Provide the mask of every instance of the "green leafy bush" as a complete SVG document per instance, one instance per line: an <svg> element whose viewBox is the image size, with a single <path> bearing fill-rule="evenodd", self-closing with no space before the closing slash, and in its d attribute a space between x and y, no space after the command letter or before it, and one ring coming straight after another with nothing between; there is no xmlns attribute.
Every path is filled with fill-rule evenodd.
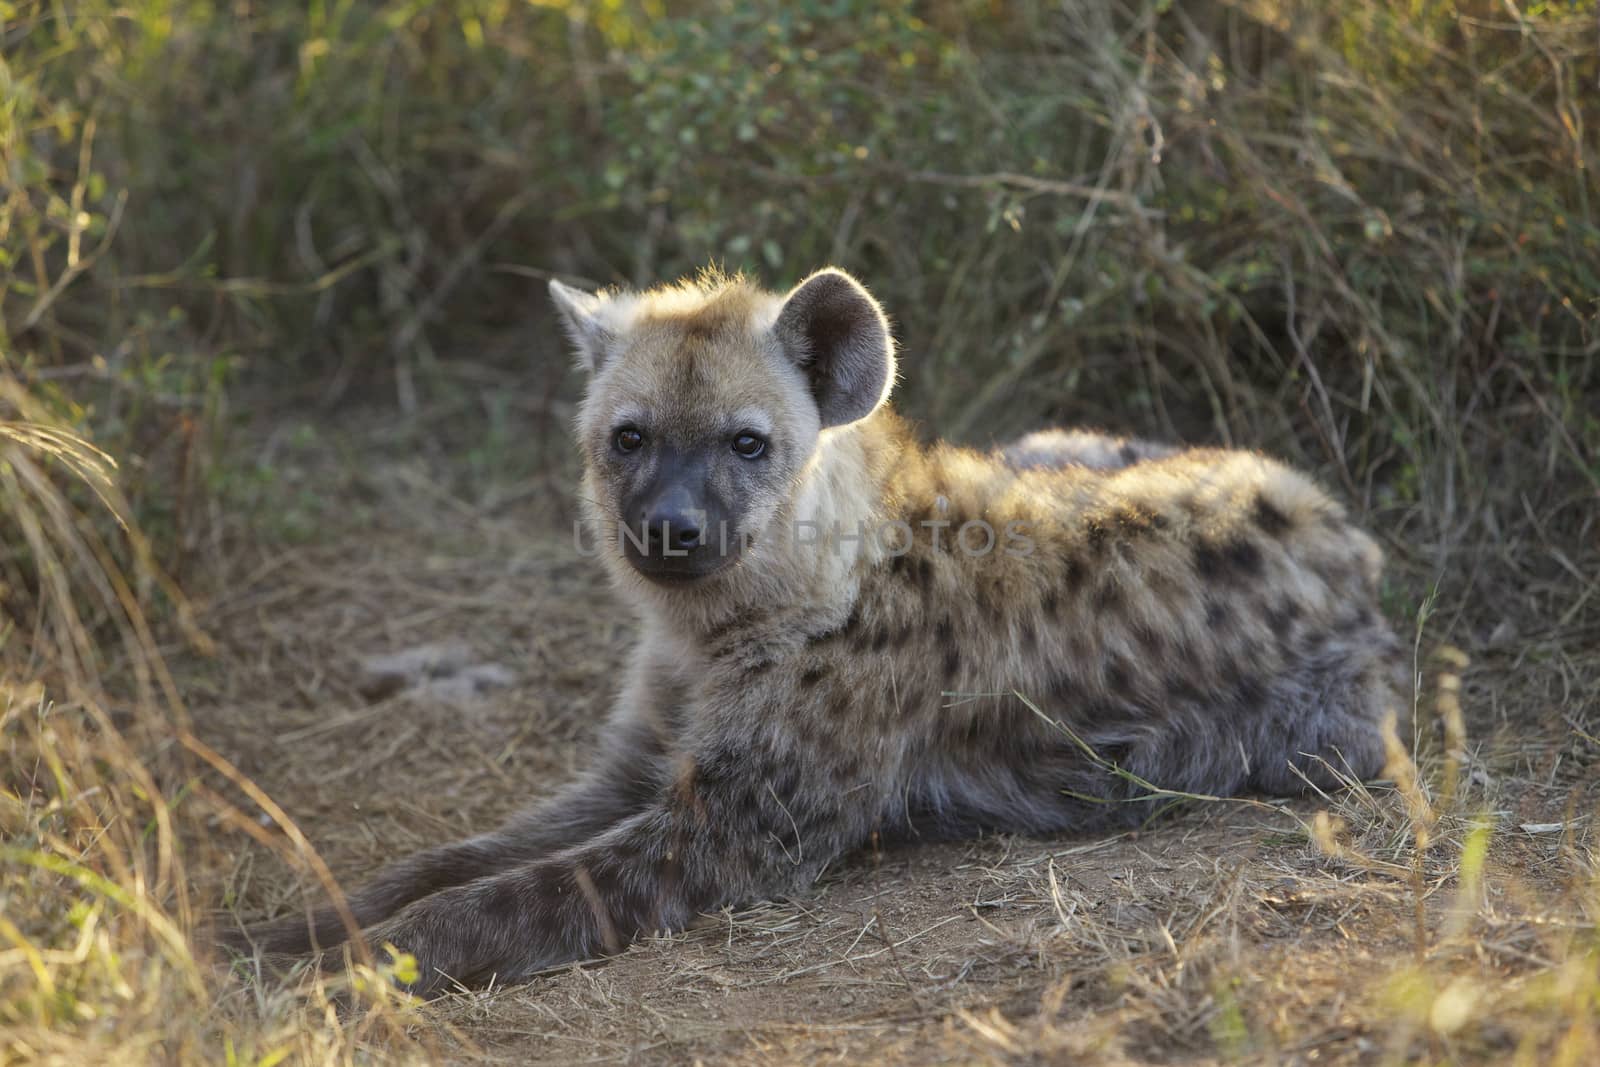
<svg viewBox="0 0 1600 1067"><path fill-rule="evenodd" d="M1217 2L869 3L860 0L652 3L250 3L227 8L166 0L126 7L14 5L7 24L3 294L7 361L109 447L145 456L153 491L132 495L161 513L161 489L216 423L231 385L391 389L406 406L443 361L497 359L549 383L565 372L538 280L555 271L602 283L650 283L717 261L781 285L830 260L860 272L895 312L907 358L902 405L946 431L978 441L1047 420L1084 420L1165 436L1266 445L1319 468L1354 497L1425 540L1510 504L1494 495L1515 471L1546 470L1550 506L1600 485L1595 356L1600 234L1592 202L1597 143L1595 4ZM499 340L532 328L532 346Z"/></svg>

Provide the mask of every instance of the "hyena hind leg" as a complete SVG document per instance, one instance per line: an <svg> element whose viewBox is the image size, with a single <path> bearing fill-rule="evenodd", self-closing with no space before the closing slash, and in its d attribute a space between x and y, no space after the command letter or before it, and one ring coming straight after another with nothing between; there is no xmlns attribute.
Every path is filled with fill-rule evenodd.
<svg viewBox="0 0 1600 1067"><path fill-rule="evenodd" d="M1331 663L1300 676L1287 678L1278 685L1264 714L1253 716L1242 745L1250 757L1249 788L1272 795L1294 795L1305 791L1309 785L1322 789L1336 789L1352 779L1359 781L1380 777L1388 758L1383 724L1386 717L1399 711L1395 690L1386 672L1376 665L1352 668L1348 663Z"/></svg>
<svg viewBox="0 0 1600 1067"><path fill-rule="evenodd" d="M984 747L949 753L921 768L907 792L903 823L889 839L958 840L993 831L1045 835L1061 832L1108 832L1140 826L1171 800L1150 794L1135 783L1137 778L1170 790L1195 791L1220 785L1210 777L1194 777L1205 770L1189 756L1194 747L1164 722L1131 725L1126 719L1111 723L1051 708L1052 725L1021 724L1012 730L994 731Z"/></svg>

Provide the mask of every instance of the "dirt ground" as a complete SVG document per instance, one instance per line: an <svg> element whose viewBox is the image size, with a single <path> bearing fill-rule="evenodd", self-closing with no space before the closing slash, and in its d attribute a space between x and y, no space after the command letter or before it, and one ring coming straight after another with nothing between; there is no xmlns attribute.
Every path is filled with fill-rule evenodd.
<svg viewBox="0 0 1600 1067"><path fill-rule="evenodd" d="M563 969L519 987L460 995L426 1007L417 1031L457 1062L819 1063L834 1062L1350 1063L1424 1055L1494 1063L1520 1044L1538 1004L1516 992L1559 963L1590 920L1571 885L1593 873L1587 846L1594 797L1595 632L1527 637L1510 646L1474 613L1441 604L1442 634L1473 655L1463 678L1469 737L1455 801L1429 817L1432 845L1419 859L1405 798L1390 785L1272 806L1194 803L1131 835L1040 840L1006 837L861 855L831 870L804 896L707 915L692 931L638 943L616 959ZM271 497L226 551L225 576L200 613L221 654L181 667L198 732L280 802L345 883L357 882L397 854L482 829L573 774L601 726L631 639L631 618L573 546L570 480L560 472L481 480L451 447L363 426L297 444L263 444L276 475ZM241 833L218 826L218 877L244 917L294 910L312 884ZM374 678L369 659L431 646L456 663L418 690ZM1485 875L1464 889L1460 860L1473 818L1494 826ZM1468 1004L1500 1006L1456 1021L1443 993L1464 983ZM284 536L272 523L308 508L315 536ZM1320 849L1306 830L1323 811L1338 819ZM1424 663L1424 711L1436 678Z"/></svg>

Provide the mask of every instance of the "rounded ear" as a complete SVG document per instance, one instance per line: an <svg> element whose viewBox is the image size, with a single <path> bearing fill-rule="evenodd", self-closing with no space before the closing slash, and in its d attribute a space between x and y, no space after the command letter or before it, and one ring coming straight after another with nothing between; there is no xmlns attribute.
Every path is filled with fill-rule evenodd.
<svg viewBox="0 0 1600 1067"><path fill-rule="evenodd" d="M867 417L886 400L894 380L895 358L887 320L880 306L858 282L839 269L825 268L800 283L785 299L773 328L786 355L806 373L824 427L844 425Z"/></svg>
<svg viewBox="0 0 1600 1067"><path fill-rule="evenodd" d="M596 315L602 303L601 297L569 286L552 279L549 284L549 291L583 370L592 372L600 365L609 334Z"/></svg>

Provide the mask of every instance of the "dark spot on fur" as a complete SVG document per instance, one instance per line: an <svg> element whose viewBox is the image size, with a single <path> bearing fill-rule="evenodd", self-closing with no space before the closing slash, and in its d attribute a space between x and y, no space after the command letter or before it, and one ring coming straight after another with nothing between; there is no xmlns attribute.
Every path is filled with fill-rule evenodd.
<svg viewBox="0 0 1600 1067"><path fill-rule="evenodd" d="M1165 650L1165 641L1161 634L1149 625L1140 623L1134 627L1134 637L1145 652L1153 658L1159 658Z"/></svg>
<svg viewBox="0 0 1600 1067"><path fill-rule="evenodd" d="M1223 556L1229 566L1238 571L1250 574L1258 574L1262 566L1262 555L1260 549L1251 541L1240 538L1231 541L1222 548Z"/></svg>
<svg viewBox="0 0 1600 1067"><path fill-rule="evenodd" d="M1092 651L1087 640L1083 635L1075 633L1068 638L1068 656L1070 660L1080 664L1089 664L1092 659Z"/></svg>
<svg viewBox="0 0 1600 1067"><path fill-rule="evenodd" d="M737 783L741 776L742 757L730 746L719 746L702 754L700 758L692 764L686 764L678 784L683 788L688 771L692 768L693 776L688 779L695 793L700 794L726 789Z"/></svg>
<svg viewBox="0 0 1600 1067"><path fill-rule="evenodd" d="M791 799L796 792L799 784L799 768L792 762L778 764L772 769L771 788L776 795L792 803Z"/></svg>
<svg viewBox="0 0 1600 1067"><path fill-rule="evenodd" d="M976 716L970 716L959 722L956 732L962 747L977 747L983 735L985 724Z"/></svg>
<svg viewBox="0 0 1600 1067"><path fill-rule="evenodd" d="M992 574L978 576L974 598L983 615L988 618L998 620L1002 619L1006 611L1007 601L1004 595L1004 591L998 581L994 580Z"/></svg>
<svg viewBox="0 0 1600 1067"><path fill-rule="evenodd" d="M1291 527L1291 522L1285 513L1266 498L1265 494L1259 492L1255 498L1251 514L1254 522L1267 536L1278 537L1284 534Z"/></svg>
<svg viewBox="0 0 1600 1067"><path fill-rule="evenodd" d="M631 839L625 836L621 836L613 840L607 849L610 858L624 866L653 851L646 846L642 846L636 839Z"/></svg>
<svg viewBox="0 0 1600 1067"><path fill-rule="evenodd" d="M926 593L930 590L932 582L932 565L926 557L918 556L915 563L915 578L921 590Z"/></svg>
<svg viewBox="0 0 1600 1067"><path fill-rule="evenodd" d="M1356 569L1344 560L1327 563L1324 570L1324 577L1330 589L1345 592L1351 592L1359 587L1359 577Z"/></svg>
<svg viewBox="0 0 1600 1067"><path fill-rule="evenodd" d="M1080 587L1087 572L1085 565L1078 559L1069 557L1064 561L1061 584L1063 589L1070 594L1076 591Z"/></svg>
<svg viewBox="0 0 1600 1067"><path fill-rule="evenodd" d="M961 657L959 648L952 644L945 648L944 661L944 673L947 680L952 680L959 675L961 668Z"/></svg>
<svg viewBox="0 0 1600 1067"><path fill-rule="evenodd" d="M1297 621L1301 614L1300 605L1291 599L1284 598L1275 605L1267 608L1264 614L1268 627L1281 645L1287 645L1292 641Z"/></svg>
<svg viewBox="0 0 1600 1067"><path fill-rule="evenodd" d="M1374 616L1370 608L1364 607L1352 610L1338 619L1335 624L1335 629L1340 635L1348 637L1356 634L1372 625Z"/></svg>
<svg viewBox="0 0 1600 1067"><path fill-rule="evenodd" d="M948 614L942 617L935 627L935 639L941 646L953 642L953 624L951 618Z"/></svg>
<svg viewBox="0 0 1600 1067"><path fill-rule="evenodd" d="M1107 662L1104 668L1105 685L1107 689L1114 693L1122 693L1127 690L1129 682L1129 674L1126 665L1118 658L1112 656Z"/></svg>
<svg viewBox="0 0 1600 1067"><path fill-rule="evenodd" d="M862 767L860 760L847 752L841 752L838 758L831 767L831 776L835 784L841 787L847 787L855 784L861 775Z"/></svg>
<svg viewBox="0 0 1600 1067"><path fill-rule="evenodd" d="M720 623L710 628L705 635L708 643L714 644L718 643L736 629L749 627L759 621L763 617L755 612L744 611L736 613Z"/></svg>
<svg viewBox="0 0 1600 1067"><path fill-rule="evenodd" d="M1106 612L1116 607L1121 602L1121 592L1114 581L1106 580L1097 588L1094 599L1094 607L1101 612Z"/></svg>
<svg viewBox="0 0 1600 1067"><path fill-rule="evenodd" d="M1046 592L1041 602L1041 610L1046 618L1053 621L1057 619L1059 611L1059 600L1058 595L1053 589Z"/></svg>
<svg viewBox="0 0 1600 1067"><path fill-rule="evenodd" d="M875 633L871 642L871 647L874 652L882 652L887 646L890 639L890 633L886 627L880 627Z"/></svg>
<svg viewBox="0 0 1600 1067"><path fill-rule="evenodd" d="M1108 540L1109 530L1101 519L1091 519L1087 527L1086 542L1090 551L1097 554L1103 551Z"/></svg>
<svg viewBox="0 0 1600 1067"><path fill-rule="evenodd" d="M1125 465L1131 465L1137 462L1138 458L1138 452L1132 443L1124 443L1120 448L1118 454L1120 461Z"/></svg>
<svg viewBox="0 0 1600 1067"><path fill-rule="evenodd" d="M1105 700L1091 701L1085 708L1083 717L1085 721L1093 723L1113 723L1126 718L1122 713L1122 709L1118 704ZM1103 747L1100 751L1104 754L1110 749Z"/></svg>
<svg viewBox="0 0 1600 1067"><path fill-rule="evenodd" d="M1213 598L1207 598L1205 605L1205 621L1208 628L1216 629L1225 623L1228 617L1227 612L1221 602Z"/></svg>
<svg viewBox="0 0 1600 1067"><path fill-rule="evenodd" d="M1187 583L1180 583L1172 574L1165 570L1152 569L1145 572L1144 583L1155 601L1164 605L1175 605L1187 599L1189 588Z"/></svg>
<svg viewBox="0 0 1600 1067"><path fill-rule="evenodd" d="M800 686L804 689L811 689L827 676L828 670L824 667L814 667L808 669L801 674L799 681Z"/></svg>
<svg viewBox="0 0 1600 1067"><path fill-rule="evenodd" d="M1125 767L1129 762L1133 754L1133 746L1127 742L1102 744L1097 751L1101 758L1118 767ZM1113 785L1101 794L1109 798L1115 795L1120 791Z"/></svg>
<svg viewBox="0 0 1600 1067"><path fill-rule="evenodd" d="M1253 674L1244 674L1234 681L1232 689L1233 704L1242 709L1252 709L1261 706L1266 694L1266 687L1259 677Z"/></svg>
<svg viewBox="0 0 1600 1067"><path fill-rule="evenodd" d="M885 703L895 708L903 719L913 719L926 709L933 700L935 690L927 688L921 682L926 680L907 678L886 680L884 691Z"/></svg>
<svg viewBox="0 0 1600 1067"><path fill-rule="evenodd" d="M1201 690L1188 678L1175 674L1170 674L1164 679L1164 684L1168 698L1175 703L1189 703L1198 702L1202 696Z"/></svg>
<svg viewBox="0 0 1600 1067"><path fill-rule="evenodd" d="M1247 539L1234 538L1219 546L1204 540L1195 546L1193 554L1194 569L1199 577L1208 581L1221 581L1243 574L1257 574L1262 566L1262 556L1259 548Z"/></svg>
<svg viewBox="0 0 1600 1067"><path fill-rule="evenodd" d="M1122 535L1130 537L1141 535L1148 532L1152 523L1150 514L1135 507L1129 506L1124 506L1117 509L1113 516L1113 522Z"/></svg>
<svg viewBox="0 0 1600 1067"><path fill-rule="evenodd" d="M852 709L852 702L848 694L835 690L831 694L828 702L827 713L831 719L844 719L849 717Z"/></svg>
<svg viewBox="0 0 1600 1067"><path fill-rule="evenodd" d="M860 622L860 602L853 606L849 615L840 625L832 629L817 634L810 639L812 643L823 644L833 642L849 636L858 626Z"/></svg>

